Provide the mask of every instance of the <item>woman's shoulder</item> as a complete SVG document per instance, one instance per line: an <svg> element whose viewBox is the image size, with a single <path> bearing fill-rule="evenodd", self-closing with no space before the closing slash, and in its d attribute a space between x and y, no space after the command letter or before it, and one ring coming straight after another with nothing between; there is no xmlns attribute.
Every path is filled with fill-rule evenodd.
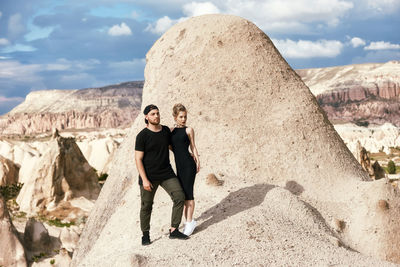
<svg viewBox="0 0 400 267"><path fill-rule="evenodd" d="M191 134L194 133L194 129L191 127L186 127L186 132L187 134Z"/></svg>

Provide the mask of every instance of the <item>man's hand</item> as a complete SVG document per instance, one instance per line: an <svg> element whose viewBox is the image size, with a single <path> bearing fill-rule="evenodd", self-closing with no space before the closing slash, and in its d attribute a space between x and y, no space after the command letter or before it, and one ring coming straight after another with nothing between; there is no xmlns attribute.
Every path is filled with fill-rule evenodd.
<svg viewBox="0 0 400 267"><path fill-rule="evenodd" d="M153 187L149 180L146 179L146 180L141 181L143 182L143 186L144 190L151 192Z"/></svg>

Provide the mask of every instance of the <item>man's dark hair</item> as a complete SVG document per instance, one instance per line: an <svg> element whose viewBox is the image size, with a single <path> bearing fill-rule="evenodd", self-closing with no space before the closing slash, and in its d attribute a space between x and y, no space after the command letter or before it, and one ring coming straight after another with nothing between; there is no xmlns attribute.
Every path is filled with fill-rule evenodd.
<svg viewBox="0 0 400 267"><path fill-rule="evenodd" d="M145 114L143 115L147 115L151 110L157 109L158 111L158 107L155 105L151 104L147 106L146 106L143 112ZM148 124L148 120L146 119L145 118L145 123Z"/></svg>

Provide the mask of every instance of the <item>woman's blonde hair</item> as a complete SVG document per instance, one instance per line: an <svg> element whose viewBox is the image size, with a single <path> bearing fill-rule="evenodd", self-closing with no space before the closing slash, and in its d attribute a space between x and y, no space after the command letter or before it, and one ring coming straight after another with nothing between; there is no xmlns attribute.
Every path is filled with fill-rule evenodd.
<svg viewBox="0 0 400 267"><path fill-rule="evenodd" d="M172 114L175 119L179 113L179 112L183 111L187 112L186 108L183 104L179 103L177 105L176 103L173 107L173 111Z"/></svg>

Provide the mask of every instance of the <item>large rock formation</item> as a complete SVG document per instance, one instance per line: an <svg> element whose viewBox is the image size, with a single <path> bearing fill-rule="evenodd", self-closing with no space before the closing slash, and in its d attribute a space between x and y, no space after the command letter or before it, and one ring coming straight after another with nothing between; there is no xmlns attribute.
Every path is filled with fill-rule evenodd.
<svg viewBox="0 0 400 267"><path fill-rule="evenodd" d="M55 127L59 129L115 128L120 127L128 127L136 117L141 103L141 98L143 82L127 82L116 85L98 88L93 88L81 90L57 90L35 91L28 94L25 101L11 111L6 115L0 117L0 133L4 135L23 134L21 135L40 133L50 131Z"/></svg>
<svg viewBox="0 0 400 267"><path fill-rule="evenodd" d="M0 155L0 186L4 186L8 185L15 184L18 182L18 175L20 167L10 160Z"/></svg>
<svg viewBox="0 0 400 267"><path fill-rule="evenodd" d="M196 189L196 213L199 224L197 232L187 241L170 241L164 234L169 227L170 201L162 189L158 192L153 210L151 235L155 242L146 249L140 245L139 209L140 202L136 170L133 159L136 134L144 127L143 115L138 116L126 138L116 153L110 175L88 220L72 262L74 266L114 265L119 266L144 263L151 265L246 265L272 264L277 265L335 265L389 265L344 248L339 245L383 259L399 261L400 228L397 222L400 217L399 193L383 180L372 181L347 148L307 87L281 56L267 35L250 22L235 16L221 15L209 15L192 18L171 28L156 42L147 55L142 107L151 103L159 105L163 124L174 125L170 111L175 103L182 102L189 110L188 124L194 127L203 168L197 176ZM203 179L209 173L224 174L224 186L208 187Z"/></svg>
<svg viewBox="0 0 400 267"><path fill-rule="evenodd" d="M0 256L0 266L14 266L18 267L27 266L24 249L18 237L18 233L13 225L8 212L6 204L1 194L0 195Z"/></svg>
<svg viewBox="0 0 400 267"><path fill-rule="evenodd" d="M100 187L98 183L98 177L94 169L88 163L79 149L73 138L64 138L55 133L54 137L48 144L47 150L37 162L31 175L31 179L24 184L17 198L17 202L20 206L20 210L32 214L38 213L51 214L61 219L65 218L74 219L76 216L89 213L87 208L77 207L78 202L87 207L87 202L94 201L97 197L100 191Z"/></svg>
<svg viewBox="0 0 400 267"><path fill-rule="evenodd" d="M322 107L327 113L330 120L334 122L338 121L343 122L353 122L361 125L376 124L382 124L389 122L400 127L400 61L391 61L384 64L375 63L373 64L362 64L323 68L296 70L310 89L317 97L318 101Z"/></svg>

